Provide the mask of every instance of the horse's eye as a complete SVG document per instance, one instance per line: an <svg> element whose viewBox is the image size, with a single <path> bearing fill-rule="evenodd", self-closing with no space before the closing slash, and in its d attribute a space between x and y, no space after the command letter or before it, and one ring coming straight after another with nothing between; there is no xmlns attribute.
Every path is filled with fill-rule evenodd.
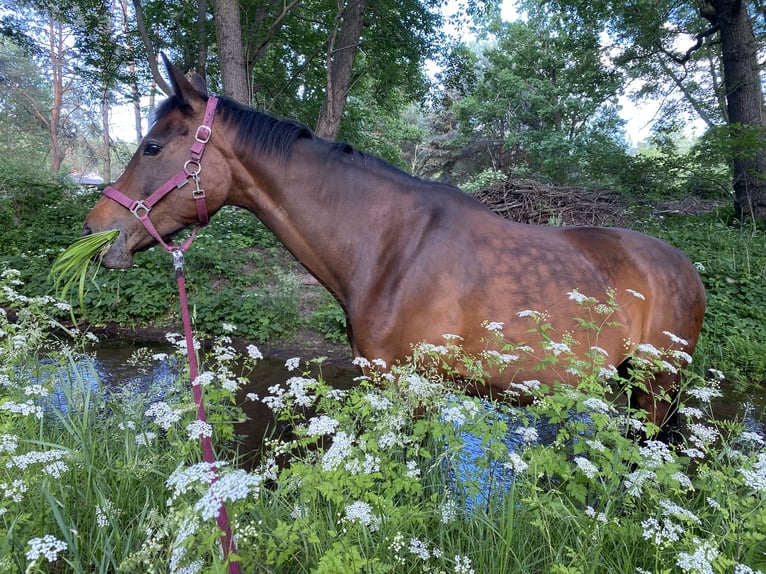
<svg viewBox="0 0 766 574"><path fill-rule="evenodd" d="M162 148L161 146L155 143L148 143L145 147L143 153L147 156L156 156L161 152Z"/></svg>

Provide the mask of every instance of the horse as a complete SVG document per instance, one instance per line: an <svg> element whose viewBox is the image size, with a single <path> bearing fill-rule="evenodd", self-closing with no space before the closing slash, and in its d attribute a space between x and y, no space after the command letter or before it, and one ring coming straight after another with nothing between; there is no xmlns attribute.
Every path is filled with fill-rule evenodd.
<svg viewBox="0 0 766 574"><path fill-rule="evenodd" d="M519 345L530 341L530 314L546 318L552 327L544 335L555 352L567 337L594 342L578 317L580 299L610 293L617 303L594 345L572 346L571 353L581 358L596 347L623 374L644 348L684 368L694 352L705 313L705 291L695 267L681 251L658 239L631 230L615 228L537 226L510 222L454 186L414 177L378 158L345 144L323 140L302 124L278 119L224 97L210 96L200 75L186 76L165 60L174 93L157 108L153 124L121 176L104 193L84 221L83 235L112 229L120 232L100 262L108 268L129 268L136 254L195 224L202 225L225 204L246 209L260 219L306 269L335 297L345 313L351 352L390 367L406 360L418 343L439 343L446 334L459 338L466 354L479 357L486 351L492 334ZM533 355L516 357L511 369L492 366L488 376L472 385L468 391L479 396L504 396L513 383L532 378L551 388L558 383L578 385L578 377L554 366L542 369ZM630 393L631 406L646 411L647 420L659 427L674 415L681 370L668 365L645 380Z"/></svg>

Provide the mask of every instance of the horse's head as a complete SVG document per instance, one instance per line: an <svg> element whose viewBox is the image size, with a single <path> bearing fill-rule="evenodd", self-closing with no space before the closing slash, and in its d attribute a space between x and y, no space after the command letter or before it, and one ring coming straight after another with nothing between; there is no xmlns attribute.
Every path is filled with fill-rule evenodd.
<svg viewBox="0 0 766 574"><path fill-rule="evenodd" d="M152 247L157 241L147 230L138 216L146 215L159 236L166 239L184 228L199 222L198 208L212 215L223 205L229 192L231 177L217 143L222 139L216 136L216 124L209 130L201 130L208 99L206 86L201 77L195 75L189 80L166 60L166 64L174 94L159 107L155 122L110 192L109 188L85 219L83 235L114 229L119 230L120 234L102 260L103 265L112 268L126 268L131 266L135 252ZM180 187L175 185L155 203L155 192L174 180L179 180ZM204 147L204 155L200 160L189 163L192 148ZM188 174L198 174L198 185L192 176L182 184L184 170ZM205 144L198 143L200 139L206 139L209 134L209 141ZM116 201L110 193L120 198Z"/></svg>

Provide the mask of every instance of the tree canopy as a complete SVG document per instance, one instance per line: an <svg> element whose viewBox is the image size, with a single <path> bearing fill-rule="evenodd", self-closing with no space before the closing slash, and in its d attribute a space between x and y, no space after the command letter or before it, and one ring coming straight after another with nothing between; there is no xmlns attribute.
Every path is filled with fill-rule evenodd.
<svg viewBox="0 0 766 574"><path fill-rule="evenodd" d="M34 139L54 171L100 163L108 178L121 167L110 163L116 149L108 117L115 106L133 103L137 139L142 135L141 118L150 114L154 96L169 90L157 61L162 52L182 68L205 75L213 92L228 94L265 111L304 122L324 137L346 139L416 172L462 183L485 172L514 173L559 183L609 186L644 194L651 179L691 193L704 177L721 180L705 189L730 187L738 216L766 217L766 163L762 66L766 17L760 0L648 1L518 0L516 21L503 22L495 0L461 1L456 18L464 27L451 34L441 0L291 0L220 0L206 1L112 0L5 0L2 10L0 76L5 88L1 103L6 140L22 155ZM629 147L619 109L625 98L652 99L660 104L654 128L661 155L651 157ZM680 133L692 120L706 126L706 135L691 149L661 145L663 134ZM664 176L648 177L651 171L665 170Z"/></svg>

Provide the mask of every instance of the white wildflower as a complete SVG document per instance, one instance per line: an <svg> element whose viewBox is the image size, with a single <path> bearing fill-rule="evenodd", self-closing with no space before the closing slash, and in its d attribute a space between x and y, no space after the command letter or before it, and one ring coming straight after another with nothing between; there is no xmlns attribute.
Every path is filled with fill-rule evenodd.
<svg viewBox="0 0 766 574"><path fill-rule="evenodd" d="M570 347L566 344L562 342L555 342L551 341L544 346L545 350L552 352L554 356L558 356L562 353L567 353L571 352Z"/></svg>
<svg viewBox="0 0 766 574"><path fill-rule="evenodd" d="M226 502L233 502L244 499L251 495L257 498L260 492L260 485L263 480L261 476L248 473L240 468L221 476L211 484L207 492L195 504L194 509L199 512L203 520L217 518L221 508Z"/></svg>
<svg viewBox="0 0 766 574"><path fill-rule="evenodd" d="M246 350L249 358L256 360L263 359L263 355L256 345L251 344L246 347Z"/></svg>
<svg viewBox="0 0 766 574"><path fill-rule="evenodd" d="M643 535L644 539L653 541L655 545L662 546L668 543L677 542L684 532L684 528L665 517L661 523L656 519L652 517L644 520L641 524L644 529Z"/></svg>
<svg viewBox="0 0 766 574"><path fill-rule="evenodd" d="M704 413L699 409L695 407L685 407L680 408L678 412L683 415L690 419L700 419L704 417Z"/></svg>
<svg viewBox="0 0 766 574"><path fill-rule="evenodd" d="M0 453L5 452L12 454L15 452L18 447L18 443L19 437L15 435L3 434L0 437Z"/></svg>
<svg viewBox="0 0 766 574"><path fill-rule="evenodd" d="M35 561L41 556L45 557L49 562L55 562L58 558L58 554L66 550L68 546L65 542L57 539L51 535L46 535L41 538L33 538L28 541L29 549L26 554L27 560L31 562Z"/></svg>
<svg viewBox="0 0 766 574"><path fill-rule="evenodd" d="M374 410L379 411L384 411L388 409L391 405L391 401L387 398L383 396L378 393L371 393L366 393L365 398L370 404Z"/></svg>
<svg viewBox="0 0 766 574"><path fill-rule="evenodd" d="M643 484L648 480L653 480L656 478L656 474L652 471L645 469L640 469L629 474L624 480L624 484L627 494L634 497L639 497L643 491Z"/></svg>
<svg viewBox="0 0 766 574"><path fill-rule="evenodd" d="M204 387L212 384L215 378L215 373L208 371L200 373L192 382L192 385Z"/></svg>
<svg viewBox="0 0 766 574"><path fill-rule="evenodd" d="M200 420L196 420L186 426L187 435L189 440L197 440L206 437L212 437L213 429L209 423Z"/></svg>
<svg viewBox="0 0 766 574"><path fill-rule="evenodd" d="M419 467L417 461L413 460L409 460L406 462L407 470L406 476L409 478L416 478L420 476L421 472Z"/></svg>
<svg viewBox="0 0 766 574"><path fill-rule="evenodd" d="M532 427L520 427L515 430L515 433L519 435L525 443L530 444L534 443L538 441L538 433L536 428Z"/></svg>
<svg viewBox="0 0 766 574"><path fill-rule="evenodd" d="M146 417L154 420L154 422L164 430L168 430L175 423L179 421L181 417L181 412L179 410L171 408L165 401L159 401L152 404L145 412Z"/></svg>
<svg viewBox="0 0 766 574"><path fill-rule="evenodd" d="M521 318L530 317L537 317L541 314L540 313L534 310L527 309L519 312L517 312L517 316Z"/></svg>
<svg viewBox="0 0 766 574"><path fill-rule="evenodd" d="M685 572L693 572L696 574L714 574L712 563L718 556L719 552L713 544L707 541L701 541L695 538L695 542L698 546L693 553L679 552L676 564Z"/></svg>
<svg viewBox="0 0 766 574"><path fill-rule="evenodd" d="M474 570L471 566L472 562L468 556L455 555L454 559L455 567L454 574L475 574Z"/></svg>
<svg viewBox="0 0 766 574"><path fill-rule="evenodd" d="M137 434L135 438L135 444L141 446L147 446L152 443L157 436L154 432L147 431L142 433Z"/></svg>
<svg viewBox="0 0 766 574"><path fill-rule="evenodd" d="M421 560L426 561L430 558L430 553L425 542L422 541L417 538L413 537L410 541L409 549L410 553L414 554L420 558Z"/></svg>
<svg viewBox="0 0 766 574"><path fill-rule="evenodd" d="M592 450L599 452L604 452L606 449L605 445L599 440L594 440L588 439L587 438L586 443Z"/></svg>
<svg viewBox="0 0 766 574"><path fill-rule="evenodd" d="M371 360L371 363L377 367L382 370L386 370L387 366L386 362L382 359L378 358Z"/></svg>
<svg viewBox="0 0 766 574"><path fill-rule="evenodd" d="M504 324L503 322L497 322L493 321L491 322L490 322L485 325L485 329L492 332L502 331Z"/></svg>
<svg viewBox="0 0 766 574"><path fill-rule="evenodd" d="M667 499L659 500L659 506L663 508L663 515L668 516L674 516L677 518L681 518L693 523L700 523L701 521L695 514L690 511Z"/></svg>
<svg viewBox="0 0 766 574"><path fill-rule="evenodd" d="M523 459L519 454L515 452L511 452L509 455L509 460L504 463L504 467L510 470L516 474L523 474L527 470L529 465Z"/></svg>
<svg viewBox="0 0 766 574"><path fill-rule="evenodd" d="M309 421L307 436L312 437L321 436L334 433L340 423L335 419L326 415L322 415L318 417L312 417Z"/></svg>
<svg viewBox="0 0 766 574"><path fill-rule="evenodd" d="M377 531L379 529L381 522L381 518L373 513L371 505L363 501L357 501L353 503L345 506L345 519L351 522L357 522L369 528L371 532Z"/></svg>
<svg viewBox="0 0 766 574"><path fill-rule="evenodd" d="M640 452L643 459L643 465L647 468L657 468L666 463L671 463L675 461L673 455L667 444L661 441L652 440L648 440L640 448Z"/></svg>
<svg viewBox="0 0 766 574"><path fill-rule="evenodd" d="M641 293L632 289L626 289L624 290L634 297L641 300L646 300L645 296Z"/></svg>
<svg viewBox="0 0 766 574"><path fill-rule="evenodd" d="M458 505L452 498L448 498L444 501L443 501L439 507L439 514L440 514L442 523L447 524L455 520L458 514Z"/></svg>
<svg viewBox="0 0 766 574"><path fill-rule="evenodd" d="M236 326L230 323L223 322L221 326L222 330L228 332L232 332L236 330Z"/></svg>
<svg viewBox="0 0 766 574"><path fill-rule="evenodd" d="M187 467L179 466L171 474L166 481L166 486L174 490L169 503L176 499L176 498L192 489L196 484L207 485L211 484L215 479L217 475L216 468L226 463L219 462L213 463L202 462Z"/></svg>
<svg viewBox="0 0 766 574"><path fill-rule="evenodd" d="M597 512L592 506L587 506L584 512L589 517L599 522L606 524L608 520L606 514L602 512Z"/></svg>
<svg viewBox="0 0 766 574"><path fill-rule="evenodd" d="M325 452L322 458L322 466L325 471L330 471L335 469L344 461L351 451L353 443L353 438L344 432L338 432L334 437L332 446Z"/></svg>
<svg viewBox="0 0 766 574"><path fill-rule="evenodd" d="M691 480L684 472L678 471L671 476L672 479L679 483L681 487L687 490L693 490L693 484Z"/></svg>
<svg viewBox="0 0 766 574"><path fill-rule="evenodd" d="M362 368L369 368L371 365L369 361L366 358L362 357L355 357L352 362L355 366Z"/></svg>
<svg viewBox="0 0 766 574"><path fill-rule="evenodd" d="M567 293L569 300L575 301L578 305L588 300L588 297L575 289L575 290L568 292Z"/></svg>
<svg viewBox="0 0 766 574"><path fill-rule="evenodd" d="M585 474L587 478L591 479L598 475L599 471L598 467L585 457L578 456L573 459L575 463L581 471Z"/></svg>
<svg viewBox="0 0 766 574"><path fill-rule="evenodd" d="M686 392L691 396L696 398L702 402L709 403L711 399L721 397L722 395L721 391L715 388L711 387L702 387L700 388L688 389Z"/></svg>
<svg viewBox="0 0 766 574"><path fill-rule="evenodd" d="M300 358L298 357L292 357L285 362L285 368L290 372L296 369L300 366Z"/></svg>
<svg viewBox="0 0 766 574"><path fill-rule="evenodd" d="M678 344L684 346L688 345L688 341L676 335L669 331L663 331L662 333L668 337L673 343Z"/></svg>
<svg viewBox="0 0 766 574"><path fill-rule="evenodd" d="M758 454L757 460L753 465L753 470L743 469L739 469L739 471L743 476L745 484L753 490L757 492L766 492L766 452L762 452Z"/></svg>
<svg viewBox="0 0 766 574"><path fill-rule="evenodd" d="M613 410L611 405L600 399L595 397L591 397L584 400L583 404L588 410L593 411L604 414L608 414Z"/></svg>

